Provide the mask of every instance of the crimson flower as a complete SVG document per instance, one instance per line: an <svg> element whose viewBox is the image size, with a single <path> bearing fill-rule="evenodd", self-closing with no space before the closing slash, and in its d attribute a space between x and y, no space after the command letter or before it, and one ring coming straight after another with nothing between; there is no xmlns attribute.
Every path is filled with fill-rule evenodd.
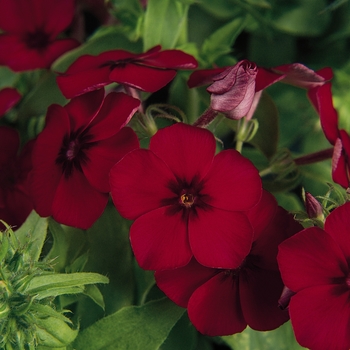
<svg viewBox="0 0 350 350"><path fill-rule="evenodd" d="M67 225L85 229L90 227L102 213L107 203L109 196L109 190L108 173L111 167L128 152L138 147L138 139L132 129L125 126L139 106L139 101L123 93L109 93L104 100L104 93L103 89L83 95L71 100L66 106L52 105L48 109L45 128L38 136L35 143L33 153L33 170L31 174L31 187L35 210L42 216L53 216L57 221Z"/></svg>
<svg viewBox="0 0 350 350"><path fill-rule="evenodd" d="M49 68L54 61L65 52L74 48L78 45L78 42L72 39L55 39L59 34L68 27L73 18L74 12L74 0L18 0L14 1L8 0L0 0L0 28L5 32L0 35L0 65L6 65L14 71L19 71L30 70L38 68Z"/></svg>
<svg viewBox="0 0 350 350"><path fill-rule="evenodd" d="M250 118L253 114L260 98L262 90L275 83L280 81L292 85L309 90L319 88L328 82L328 78L323 76L322 71L316 72L299 63L288 64L268 69L261 67L257 67L254 63L247 60L242 60L233 66L227 67L203 70L199 70L192 73L188 81L189 88L210 84L207 90L211 95L211 103L210 107L213 111L224 113L228 118L235 119L240 119L246 116Z"/></svg>
<svg viewBox="0 0 350 350"><path fill-rule="evenodd" d="M264 192L260 203L250 210L248 215L254 228L254 241L249 253L236 269L221 269L204 267L194 259L186 266L171 270L156 271L155 276L158 287L172 300L180 306L188 308L188 314L192 323L201 333L211 336L228 335L243 331L247 325L256 330L263 331L275 329L289 319L288 311L279 309L278 301L283 289L283 283L279 272L276 258L277 254L278 244L302 228L287 211L277 206L275 199L268 192Z"/></svg>
<svg viewBox="0 0 350 350"><path fill-rule="evenodd" d="M21 96L18 91L14 88L7 87L0 90L0 117L2 116L10 109L20 100Z"/></svg>
<svg viewBox="0 0 350 350"><path fill-rule="evenodd" d="M303 346L315 350L331 349L336 350L350 349L349 321L350 317L350 241L349 237L350 215L350 203L346 203L332 211L326 219L324 229L313 227L307 228L282 243L279 248L278 261L283 281L289 289L296 293L291 298L289 305L289 310L291 321L297 341Z"/></svg>
<svg viewBox="0 0 350 350"><path fill-rule="evenodd" d="M25 220L33 208L32 202L28 192L28 175L31 168L31 161L32 141L25 145L19 154L20 141L18 132L14 129L1 125L0 130L0 219L4 221L10 225L19 227Z"/></svg>
<svg viewBox="0 0 350 350"><path fill-rule="evenodd" d="M332 70L329 68L324 68L317 73L322 76L323 76L327 83L309 90L308 96L314 106L320 117L320 120L323 131L327 139L334 147L332 161L332 175L333 181L345 188L349 188L350 174L349 163L350 155L350 135L344 130L339 128L339 121L337 112L333 105L332 96L331 85L330 81L333 76Z"/></svg>
<svg viewBox="0 0 350 350"><path fill-rule="evenodd" d="M216 143L213 134L205 129L180 123L160 130L151 138L149 150L145 149L133 150L112 168L110 174L111 192L114 203L121 215L130 220L135 220L130 230L130 240L136 259L143 269L158 270L174 268L186 265L193 256L203 265L212 267L237 268L251 248L253 231L245 212L260 201L262 190L261 181L257 170L250 161L234 150L225 150L215 156Z"/></svg>
<svg viewBox="0 0 350 350"><path fill-rule="evenodd" d="M89 91L94 90L114 82L125 84L134 88L149 92L154 92L162 88L174 78L176 74L176 69L193 69L197 67L197 61L191 56L179 50L167 50L161 51L161 46L157 46L144 53L138 54L131 53L123 50L113 50L104 52L96 56L88 55L84 55L78 58L68 69L65 73L60 74L57 78L57 83L63 94L67 98L71 98Z"/></svg>

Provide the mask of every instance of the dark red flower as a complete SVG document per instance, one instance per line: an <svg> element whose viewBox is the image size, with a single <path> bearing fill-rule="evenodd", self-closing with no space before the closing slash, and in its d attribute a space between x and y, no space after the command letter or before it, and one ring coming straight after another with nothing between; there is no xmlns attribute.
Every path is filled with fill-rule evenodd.
<svg viewBox="0 0 350 350"><path fill-rule="evenodd" d="M154 92L162 88L174 78L176 74L176 69L193 69L197 67L197 62L193 57L179 50L167 50L161 51L161 46L156 46L145 53L137 54L132 53L122 50L113 50L104 52L97 56L88 55L84 55L78 58L68 69L65 73L60 74L57 78L58 85L65 97L70 98L104 86L114 82L127 85L148 92Z"/></svg>
<svg viewBox="0 0 350 350"><path fill-rule="evenodd" d="M331 84L330 80L333 78L333 71L329 68L325 68L317 72L317 73L323 77L326 82L325 84L313 88L308 91L308 97L314 106L320 117L320 120L323 131L327 139L334 147L332 161L332 175L333 181L339 184L345 188L349 188L350 174L350 135L344 130L339 128L338 114L333 105L332 97Z"/></svg>
<svg viewBox="0 0 350 350"><path fill-rule="evenodd" d="M277 206L276 202L272 195L264 192L262 199L248 214L255 231L253 244L249 253L238 267L234 269L215 269L202 266L194 258L187 266L172 270L156 271L155 276L157 284L171 300L183 307L187 307L190 320L201 333L211 336L228 335L243 331L247 325L256 330L264 331L275 329L289 319L288 312L278 308L278 301L283 289L283 285L276 260L278 244L302 228L285 210Z"/></svg>
<svg viewBox="0 0 350 350"><path fill-rule="evenodd" d="M19 71L30 70L38 68L49 68L54 61L65 52L74 48L78 45L77 41L70 39L56 39L59 34L68 27L73 18L75 4L74 0L18 0L14 1L8 0L0 0L0 28L5 32L0 35L0 65L5 65L15 71Z"/></svg>
<svg viewBox="0 0 350 350"><path fill-rule="evenodd" d="M20 100L21 96L18 91L14 88L7 87L0 90L0 117L2 116L9 110Z"/></svg>
<svg viewBox="0 0 350 350"><path fill-rule="evenodd" d="M268 69L262 67L258 67L253 63L247 60L242 60L235 65L230 67L219 68L203 70L198 70L192 73L188 81L189 88L210 84L207 90L211 95L211 109L215 111L224 113L228 118L235 119L239 119L245 116L251 118L258 104L262 90L279 81L302 88L308 89L308 90L321 87L329 81L323 76L322 71L316 72L299 63L288 64Z"/></svg>
<svg viewBox="0 0 350 350"><path fill-rule="evenodd" d="M29 142L22 150L19 155L20 140L17 130L2 126L0 128L0 219L4 221L10 225L19 227L25 220L33 208L32 202L28 192L28 175L31 168L31 154L33 142ZM0 227L2 229L2 224Z"/></svg>
<svg viewBox="0 0 350 350"><path fill-rule="evenodd" d="M259 174L251 162L234 150L223 151L215 156L216 144L213 134L207 130L180 123L160 130L151 138L149 150L139 149L129 153L110 170L111 193L114 203L121 215L128 219L135 220L130 231L131 244L138 262L142 268L154 270L168 269L186 265L193 256L203 265L214 267L234 268L238 266L249 251L251 246L253 233L250 223L243 211L250 209L260 200L262 189Z"/></svg>
<svg viewBox="0 0 350 350"><path fill-rule="evenodd" d="M333 349L341 350L350 349L350 334L349 330L350 310L350 238L349 234L350 218L350 203L346 203L332 211L326 219L324 229L313 227L307 228L282 243L279 248L278 261L283 281L289 289L296 293L290 300L289 309L292 324L297 341L303 346L315 350Z"/></svg>
<svg viewBox="0 0 350 350"><path fill-rule="evenodd" d="M102 213L107 203L109 196L109 189L108 175L110 168L128 152L138 147L138 139L132 129L125 126L139 106L139 101L123 93L109 93L104 100L104 93L102 89L81 96L71 100L66 106L52 105L48 109L45 129L38 135L33 152L33 170L31 174L31 187L35 210L42 216L52 216L60 223L85 229L89 228Z"/></svg>

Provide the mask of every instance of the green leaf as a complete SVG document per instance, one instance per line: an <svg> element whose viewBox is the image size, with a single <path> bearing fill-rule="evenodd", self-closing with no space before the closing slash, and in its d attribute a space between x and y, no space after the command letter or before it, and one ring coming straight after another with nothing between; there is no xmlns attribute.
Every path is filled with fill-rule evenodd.
<svg viewBox="0 0 350 350"><path fill-rule="evenodd" d="M222 20L228 20L234 18L236 18L240 10L237 6L233 6L231 2L227 0L199 0L198 2L198 6L202 8L212 16L216 17Z"/></svg>
<svg viewBox="0 0 350 350"><path fill-rule="evenodd" d="M270 96L264 91L262 94L258 107L254 114L254 118L258 119L259 125L258 131L250 142L252 144L256 147L269 159L276 153L277 149L279 133L279 120L277 108L274 103Z"/></svg>
<svg viewBox="0 0 350 350"><path fill-rule="evenodd" d="M105 27L100 27L93 36L91 36L87 42L75 49L70 51L63 55L54 62L51 69L56 72L63 72L79 57L85 54L97 55L105 51L120 49L135 52L140 52L142 49L140 42L133 42L128 39L124 32L122 27L118 26L109 26Z"/></svg>
<svg viewBox="0 0 350 350"><path fill-rule="evenodd" d="M55 273L37 276L33 277L25 290L25 293L36 294L40 299L44 295L49 295L51 290L56 292L61 290L61 294L65 294L65 289L73 287L74 288L80 288L86 284L105 283L109 282L108 278L97 273L79 272L81 273L59 274Z"/></svg>
<svg viewBox="0 0 350 350"><path fill-rule="evenodd" d="M163 49L170 49L175 48L179 41L182 32L186 30L187 20L187 16L189 5L176 0L148 0L147 7L145 15L143 32L144 46L145 51L157 45L161 45Z"/></svg>
<svg viewBox="0 0 350 350"><path fill-rule="evenodd" d="M133 262L133 256L129 240L129 232L130 222L122 218L118 213L113 205L109 205L103 214L99 219L87 232L87 237L89 244L89 258L85 270L88 271L93 271L109 277L109 285L101 286L101 290L106 304L106 313L109 314L113 313L123 306L131 305L134 301L135 284ZM87 308L85 313L91 313L91 309Z"/></svg>
<svg viewBox="0 0 350 350"><path fill-rule="evenodd" d="M38 261L46 238L48 225L48 218L42 218L33 210L26 220L19 229L15 231L15 235L18 239L21 245L26 245L30 240L30 244L25 252L28 258L29 258L33 261Z"/></svg>
<svg viewBox="0 0 350 350"><path fill-rule="evenodd" d="M255 331L248 327L242 333L234 334L236 335L222 337L226 343L232 347L232 349L247 350L257 349L272 350L298 350L303 349L296 341L291 327L289 322L276 329L276 330L265 332L261 332Z"/></svg>
<svg viewBox="0 0 350 350"><path fill-rule="evenodd" d="M54 267L56 272L77 272L77 270L74 271L71 266L81 255L82 257L87 248L87 244L86 233L82 230L61 225L54 220L55 219L49 218L49 230L53 238L53 243L51 249L44 259L47 261L54 260Z"/></svg>
<svg viewBox="0 0 350 350"><path fill-rule="evenodd" d="M188 317L187 313L184 313L177 323L175 325L169 334L169 335L163 344L161 345L160 350L178 350L183 349L190 350L194 350L196 346L197 342L198 334L196 330L190 321Z"/></svg>
<svg viewBox="0 0 350 350"><path fill-rule="evenodd" d="M71 343L76 337L78 333L78 329L74 330L65 322L55 317L49 317L41 319L37 317L35 323L36 330L36 334L39 340L40 345L49 347L53 348L62 347L67 345Z"/></svg>
<svg viewBox="0 0 350 350"><path fill-rule="evenodd" d="M305 0L279 1L277 0L272 7L272 21L277 28L292 35L305 36L309 37L319 35L323 33L327 27L330 21L330 14L323 11L327 4L327 1L323 0Z"/></svg>
<svg viewBox="0 0 350 350"><path fill-rule="evenodd" d="M22 118L26 120L30 117L44 115L49 105L56 103L61 105L65 104L67 100L63 96L58 87L56 83L56 75L50 71L46 71L36 83L36 84L24 97L20 105L18 113L19 114L18 118Z"/></svg>
<svg viewBox="0 0 350 350"><path fill-rule="evenodd" d="M218 29L205 40L203 44L202 49L201 57L205 63L206 66L210 66L220 57L231 52L233 43L241 32L242 32L245 26L245 17L239 17L228 23Z"/></svg>
<svg viewBox="0 0 350 350"><path fill-rule="evenodd" d="M88 285L85 287L84 294L94 301L94 302L104 310L105 309L105 305L102 293L101 292L97 286L92 284L93 285Z"/></svg>
<svg viewBox="0 0 350 350"><path fill-rule="evenodd" d="M73 344L76 350L124 350L128 349L137 350L157 350L167 337L173 327L183 314L185 309L178 307L168 299L166 298L159 300L150 302L141 306L132 306L126 307L113 314L102 319L80 333Z"/></svg>

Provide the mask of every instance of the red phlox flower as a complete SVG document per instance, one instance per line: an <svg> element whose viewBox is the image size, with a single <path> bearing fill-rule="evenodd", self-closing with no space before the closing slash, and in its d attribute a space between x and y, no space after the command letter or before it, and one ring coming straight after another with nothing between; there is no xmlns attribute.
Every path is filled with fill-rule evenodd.
<svg viewBox="0 0 350 350"><path fill-rule="evenodd" d="M319 75L323 76L326 83L320 86L314 87L308 91L308 96L319 115L322 128L327 139L334 147L332 161L332 175L333 181L339 184L345 188L349 188L350 174L349 164L350 150L350 135L344 130L339 128L338 114L333 105L332 97L331 84L330 80L332 79L333 75L331 68L325 68L317 72Z"/></svg>
<svg viewBox="0 0 350 350"><path fill-rule="evenodd" d="M6 87L7 88L2 88L0 91L0 117L2 116L16 104L21 98L21 96L18 91L14 88Z"/></svg>
<svg viewBox="0 0 350 350"><path fill-rule="evenodd" d="M4 221L10 225L19 227L25 220L33 208L32 202L28 192L28 175L31 169L31 154L33 142L28 142L19 154L20 141L18 132L14 129L2 125L0 128L0 219Z"/></svg>
<svg viewBox="0 0 350 350"><path fill-rule="evenodd" d="M292 325L297 340L302 346L316 350L330 349L335 350L344 350L350 348L349 320L350 316L350 241L349 237L350 215L350 203L346 203L332 211L325 221L324 230L317 227L306 228L299 233L283 242L279 247L278 260L282 278L288 288L296 293L291 298L289 305L289 311Z"/></svg>
<svg viewBox="0 0 350 350"><path fill-rule="evenodd" d="M172 300L180 306L188 308L188 315L193 324L201 333L211 336L228 335L243 331L247 325L256 330L263 331L275 329L289 319L288 311L282 311L278 306L278 301L283 289L283 283L279 272L276 258L277 254L278 244L303 228L285 210L277 206L275 199L268 192L264 192L261 201L248 214L255 231L253 244L249 253L238 267L234 269L216 269L203 266L193 259L187 266L172 270L156 271L155 276L158 287Z"/></svg>
<svg viewBox="0 0 350 350"><path fill-rule="evenodd" d="M67 225L85 229L90 227L102 213L107 203L109 196L109 186L108 175L110 168L128 152L139 147L137 136L132 129L125 126L139 106L140 101L122 93L109 93L104 100L104 93L103 89L83 95L71 100L66 106L52 105L48 109L45 128L37 137L33 152L33 170L31 174L31 187L35 210L42 216L53 216L57 221Z"/></svg>
<svg viewBox="0 0 350 350"><path fill-rule="evenodd" d="M258 104L262 90L279 81L302 88L310 89L319 87L323 85L328 81L322 75L316 72L299 63L288 64L268 69L261 67L257 67L254 63L247 60L242 60L233 66L227 67L203 70L198 70L192 73L188 81L189 88L210 84L207 90L211 95L211 108L215 111L224 113L228 118L235 119L239 119L245 116L251 118Z"/></svg>
<svg viewBox="0 0 350 350"><path fill-rule="evenodd" d="M149 92L154 92L162 88L175 77L177 69L193 69L197 67L197 61L190 55L178 50L167 50L161 51L161 46L157 46L144 53L138 54L131 53L123 50L113 50L104 52L96 56L88 55L84 55L78 58L68 69L65 73L60 74L57 78L58 85L65 97L70 98L115 82L128 85L134 88Z"/></svg>
<svg viewBox="0 0 350 350"><path fill-rule="evenodd" d="M151 138L149 150L139 149L129 153L111 169L110 178L112 198L117 209L124 218L135 220L130 229L130 240L136 259L143 269L158 270L180 267L186 265L193 256L203 265L214 267L236 268L249 251L251 246L253 233L252 228L244 211L254 206L260 199L262 191L261 181L257 170L250 161L234 150L225 150L215 156L216 144L214 136L210 131L181 123L160 130Z"/></svg>
<svg viewBox="0 0 350 350"><path fill-rule="evenodd" d="M57 39L57 36L67 28L73 19L75 5L73 0L18 0L14 1L10 0L0 0L0 28L5 32L0 35L0 65L6 65L14 71L19 71L30 70L38 68L49 68L53 62L57 58L67 51L76 47L79 43L72 39Z"/></svg>

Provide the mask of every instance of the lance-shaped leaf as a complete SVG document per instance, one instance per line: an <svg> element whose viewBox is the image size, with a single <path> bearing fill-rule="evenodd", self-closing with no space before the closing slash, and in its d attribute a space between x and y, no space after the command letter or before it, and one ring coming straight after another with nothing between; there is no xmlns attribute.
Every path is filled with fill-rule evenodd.
<svg viewBox="0 0 350 350"><path fill-rule="evenodd" d="M80 333L75 341L73 345L76 350L122 350L128 349L137 350L157 350L168 336L171 330L186 310L178 307L168 299L163 299L150 302L141 306L132 306L123 308L117 312L100 320Z"/></svg>
<svg viewBox="0 0 350 350"><path fill-rule="evenodd" d="M32 212L23 224L19 229L15 231L15 235L19 241L21 245L25 245L28 241L30 244L25 252L26 256L32 261L38 261L46 238L47 232L48 222L47 218L41 218L34 210Z"/></svg>
<svg viewBox="0 0 350 350"><path fill-rule="evenodd" d="M108 278L99 274L95 273L73 273L69 274L47 274L34 277L30 282L26 288L25 293L33 295L36 295L36 299L41 299L45 298L49 296L55 296L74 293L80 293L84 291L84 286L90 284L103 283L107 283L109 282Z"/></svg>

